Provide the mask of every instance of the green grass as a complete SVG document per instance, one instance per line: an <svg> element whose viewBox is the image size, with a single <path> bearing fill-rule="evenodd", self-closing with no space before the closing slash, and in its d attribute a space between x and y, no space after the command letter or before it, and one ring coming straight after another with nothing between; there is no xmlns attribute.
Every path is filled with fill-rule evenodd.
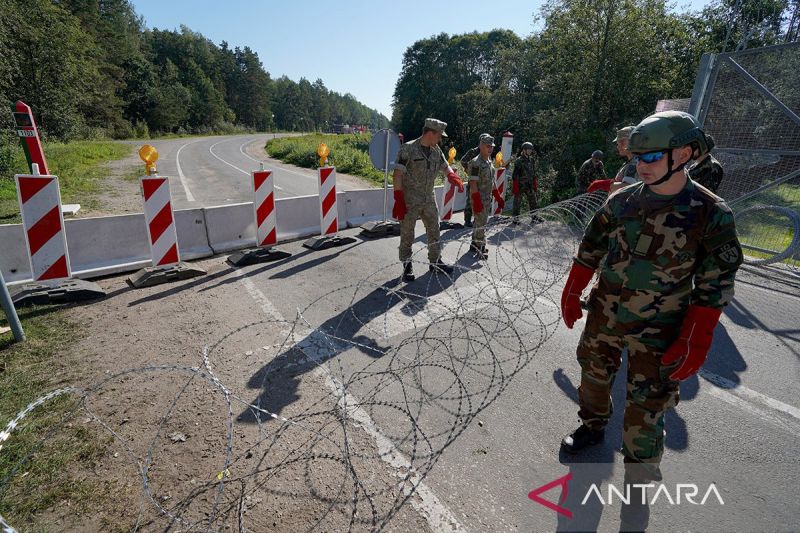
<svg viewBox="0 0 800 533"><path fill-rule="evenodd" d="M135 146L113 141L79 141L67 143L45 143L43 147L50 172L59 177L62 203L80 203L84 208L91 209L96 207L97 201L95 197L100 181L107 176L103 164L109 161L123 158L132 153ZM22 150L14 150L11 166L0 178L0 224L17 223L21 221L14 178L14 173L25 173L29 172Z"/></svg>
<svg viewBox="0 0 800 533"><path fill-rule="evenodd" d="M77 468L87 469L102 454L111 439L74 419L62 426L63 419L70 414L75 406L77 398L66 394L45 403L25 418L2 446L0 453L0 508L7 521L19 530L47 530L46 524L39 523L39 515L69 505L70 514L80 514L104 499L109 491L90 478L73 475ZM19 311L27 339L21 343L14 343L10 332L0 336L0 430L32 401L64 385L58 382L59 370L70 365L68 348L81 336L81 328L64 317L63 312L53 307L31 307ZM7 326L5 315L0 312L0 325ZM52 428L54 433L43 441Z"/></svg>
<svg viewBox="0 0 800 533"><path fill-rule="evenodd" d="M737 220L737 231L743 243L751 244L760 248L781 252L787 248L791 242L793 235L793 230L786 216L773 211L761 211L750 214L746 214ZM757 205L771 205L787 207L800 211L800 185L791 183L784 183L741 203L735 203L733 207L735 212ZM746 248L745 254L759 259L768 258L773 255ZM800 258L800 253L795 253L794 258L788 258L782 262L786 263L796 263Z"/></svg>
<svg viewBox="0 0 800 533"><path fill-rule="evenodd" d="M266 145L266 149L269 155L286 163L302 167L315 169L319 167L319 158L316 153L318 145L323 142L330 148L330 155L327 164L336 167L337 171L362 177L378 185L383 186L384 173L374 168L369 158L368 152L371 135L355 135L315 134L296 137L281 138L269 140Z"/></svg>

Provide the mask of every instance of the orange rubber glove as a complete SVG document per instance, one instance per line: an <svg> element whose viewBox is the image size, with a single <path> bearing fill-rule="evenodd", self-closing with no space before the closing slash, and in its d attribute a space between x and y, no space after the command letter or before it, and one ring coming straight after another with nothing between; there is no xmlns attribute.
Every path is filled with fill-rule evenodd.
<svg viewBox="0 0 800 533"><path fill-rule="evenodd" d="M394 205L392 211L392 217L398 220L403 220L407 212L407 208L404 197L404 192L396 190L393 192L394 200Z"/></svg>
<svg viewBox="0 0 800 533"><path fill-rule="evenodd" d="M447 175L448 182L453 185L455 185L458 189L459 194L464 191L464 186L463 182L456 172L450 169Z"/></svg>
<svg viewBox="0 0 800 533"><path fill-rule="evenodd" d="M520 186L519 181L518 179L514 179L513 181L512 179L512 194L516 196L520 194Z"/></svg>
<svg viewBox="0 0 800 533"><path fill-rule="evenodd" d="M473 213L478 214L482 213L484 208L482 202L481 198L480 193L476 191L471 194L472 202Z"/></svg>
<svg viewBox="0 0 800 533"><path fill-rule="evenodd" d="M587 189L587 193L589 193L600 190L607 192L609 192L613 179L609 179L605 180L596 180L591 183Z"/></svg>
<svg viewBox="0 0 800 533"><path fill-rule="evenodd" d="M671 344L662 358L662 363L668 365L683 358L683 362L675 371L670 374L670 378L676 381L684 380L697 373L705 361L713 340L713 331L719 320L721 314L721 310L702 306L690 305L683 322L679 338Z"/></svg>
<svg viewBox="0 0 800 533"><path fill-rule="evenodd" d="M565 324L569 329L573 328L575 322L583 316L580 301L580 296L593 277L594 271L578 263L574 262L571 269L566 283L562 292L561 301L561 310L563 319Z"/></svg>

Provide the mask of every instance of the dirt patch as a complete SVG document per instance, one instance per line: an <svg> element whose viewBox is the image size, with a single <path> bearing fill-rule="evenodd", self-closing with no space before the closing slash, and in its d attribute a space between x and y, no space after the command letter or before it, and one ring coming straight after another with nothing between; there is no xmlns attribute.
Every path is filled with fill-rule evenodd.
<svg viewBox="0 0 800 533"><path fill-rule="evenodd" d="M131 213L141 213L143 209L138 177L143 172L143 164L135 150L130 155L122 159L108 162L103 165L107 172L107 177L99 182L99 189L93 199L94 206L90 208L82 207L76 216L82 218L97 216L126 214Z"/></svg>

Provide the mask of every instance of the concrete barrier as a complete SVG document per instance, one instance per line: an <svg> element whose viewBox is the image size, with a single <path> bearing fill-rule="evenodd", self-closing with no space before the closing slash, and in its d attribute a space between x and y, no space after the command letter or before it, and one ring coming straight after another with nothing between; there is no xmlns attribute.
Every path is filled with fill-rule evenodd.
<svg viewBox="0 0 800 533"><path fill-rule="evenodd" d="M150 257L144 216L139 214L73 219L67 219L65 225L72 270L75 277L88 279L105 275L133 271L149 265ZM176 228L182 259L191 260L252 246L256 244L253 204L249 202L222 206L175 211ZM319 203L317 195L276 199L278 242L320 234ZM383 219L383 192L380 188L339 192L337 198L339 229L358 226L370 220ZM0 267L7 282L11 284L30 281L32 277L21 224L0 225ZM456 195L455 209L463 209L466 194ZM393 196L390 188L387 206L389 217L393 206ZM442 186L435 188L437 202L441 202Z"/></svg>

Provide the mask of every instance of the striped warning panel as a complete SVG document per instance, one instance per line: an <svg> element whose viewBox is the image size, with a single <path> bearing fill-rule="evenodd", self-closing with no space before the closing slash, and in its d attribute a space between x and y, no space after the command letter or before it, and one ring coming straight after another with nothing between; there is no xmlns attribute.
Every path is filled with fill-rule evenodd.
<svg viewBox="0 0 800 533"><path fill-rule="evenodd" d="M253 172L254 198L254 205L257 233L257 242L258 246L267 247L277 243L276 220L273 171L265 170Z"/></svg>
<svg viewBox="0 0 800 533"><path fill-rule="evenodd" d="M33 279L35 281L57 280L69 278L71 275L58 181L58 177L43 175L16 175L15 178Z"/></svg>
<svg viewBox="0 0 800 533"><path fill-rule="evenodd" d="M319 189L320 207L321 235L335 235L338 231L336 191L336 178L335 167L321 167L319 170Z"/></svg>
<svg viewBox="0 0 800 533"><path fill-rule="evenodd" d="M180 259L176 231L172 209L169 183L168 178L156 176L145 176L140 178L144 202L144 209L153 266L169 266L179 263Z"/></svg>

